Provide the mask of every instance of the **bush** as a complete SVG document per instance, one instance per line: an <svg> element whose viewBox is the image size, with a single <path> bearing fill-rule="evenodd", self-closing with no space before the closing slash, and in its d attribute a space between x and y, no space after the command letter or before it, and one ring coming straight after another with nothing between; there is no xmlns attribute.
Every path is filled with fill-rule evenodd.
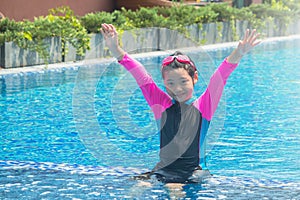
<svg viewBox="0 0 300 200"><path fill-rule="evenodd" d="M13 41L17 33L21 32L22 27L20 23L18 23L13 20L9 20L8 18L3 18L5 19L0 20L0 45L4 43L4 42L8 42Z"/></svg>
<svg viewBox="0 0 300 200"><path fill-rule="evenodd" d="M48 45L45 41L46 38L55 37L61 37L63 47L62 52L63 56L67 53L66 43L72 44L76 49L77 54L82 56L85 52L85 50L90 48L89 45L90 38L88 35L86 30L75 16L73 12L70 8L66 7L59 7L55 9L51 9L46 17L41 17L35 18L33 22L26 20L20 22L16 22L7 18L0 21L0 44L11 41L15 43L20 47L24 49L27 49L38 52L39 54L44 60L47 64L49 58Z"/></svg>
<svg viewBox="0 0 300 200"><path fill-rule="evenodd" d="M85 27L89 34L90 33L99 33L100 31L101 25L102 23L113 24L117 27L124 29L129 29L133 28L133 26L126 28L125 26L127 22L126 18L124 15L124 13L118 10L115 10L115 11L111 13L107 12L101 12L89 13L84 16L80 18L81 24Z"/></svg>
<svg viewBox="0 0 300 200"><path fill-rule="evenodd" d="M212 3L204 7L196 8L192 6L181 5L169 7L159 7L147 8L143 7L135 11L125 9L117 10L111 13L103 12L90 13L80 18L76 17L73 12L69 7L60 7L50 10L46 17L36 17L33 22L27 21L16 22L7 18L0 21L0 44L12 41L22 48L37 51L47 62L49 55L44 39L51 37L60 37L63 45L62 52L64 56L67 50L66 44L69 43L75 47L78 55L83 55L89 47L89 38L88 33L99 33L102 23L113 23L119 31L127 30L136 28L153 27L162 27L180 31L186 33L187 27L192 24L204 24L214 22L229 22L234 29L235 20L245 20L250 22L252 28L263 29L265 19L277 20L282 24L286 26L290 23L292 19L299 19L300 13L300 7L299 0L267 0L270 4L254 4L249 7L240 9L234 8L222 3Z"/></svg>
<svg viewBox="0 0 300 200"><path fill-rule="evenodd" d="M84 27L86 28L89 33L98 33L100 32L101 24L104 23L109 23L107 24L113 23L113 16L111 13L105 12L100 12L96 13L91 13L87 14L81 18L81 22Z"/></svg>
<svg viewBox="0 0 300 200"><path fill-rule="evenodd" d="M50 21L54 31L54 36L60 37L62 41L63 49L63 57L67 50L66 46L67 41L69 43L76 48L76 51L77 55L82 56L85 54L85 50L90 49L90 38L88 35L87 31L83 25L82 25L80 20L75 16L73 11L68 7L63 6L55 9L51 9L49 14L46 18L46 20Z"/></svg>
<svg viewBox="0 0 300 200"><path fill-rule="evenodd" d="M263 28L264 26L264 22L269 20L266 19L277 20L281 26L280 29L285 29L289 24L291 22L294 15L294 12L286 6L282 4L278 3L277 3L271 5L267 4L252 4L249 8L249 9L253 14L256 18L257 21L261 21L260 28Z"/></svg>
<svg viewBox="0 0 300 200"><path fill-rule="evenodd" d="M300 0L283 0L283 4L288 8L289 8L291 12L292 12L296 19L300 17Z"/></svg>

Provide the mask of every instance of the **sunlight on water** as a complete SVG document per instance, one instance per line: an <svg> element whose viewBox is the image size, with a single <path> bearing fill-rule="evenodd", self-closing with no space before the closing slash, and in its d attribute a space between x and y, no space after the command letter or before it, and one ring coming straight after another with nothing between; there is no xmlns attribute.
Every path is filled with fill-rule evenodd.
<svg viewBox="0 0 300 200"><path fill-rule="evenodd" d="M168 199L172 194L191 199L300 199L299 159L300 145L299 137L300 125L300 71L298 70L300 61L300 39L266 42L245 57L239 67L228 80L224 95L225 115L217 114L212 123L217 124L220 119L224 126L211 130L208 141L207 164L213 176L204 180L201 184L185 185L180 191L170 192L163 184L150 179L151 187L140 186L130 177L151 169L158 160L159 139L152 114L135 83L124 69L117 64L96 64L80 68L60 69L46 71L0 75L0 148L0 199L133 199ZM159 86L162 87L159 69L160 58L141 59ZM223 48L208 51L215 63L220 63L232 48ZM77 111L90 109L94 115L93 119L85 112L79 112L84 118L76 118L73 105L81 106ZM82 130L87 130L89 134L85 142L77 125L82 122ZM85 85L92 84L92 90L79 90L78 83ZM205 83L197 85L197 96L205 87ZM83 126L88 122L96 123L101 129L94 126ZM79 77L77 72L88 69ZM74 94L81 96L75 100ZM215 129L222 134L214 134ZM208 63L196 63L204 66ZM93 146L86 146L89 141ZM125 93L129 87L131 92ZM96 74L101 72L101 78Z"/></svg>

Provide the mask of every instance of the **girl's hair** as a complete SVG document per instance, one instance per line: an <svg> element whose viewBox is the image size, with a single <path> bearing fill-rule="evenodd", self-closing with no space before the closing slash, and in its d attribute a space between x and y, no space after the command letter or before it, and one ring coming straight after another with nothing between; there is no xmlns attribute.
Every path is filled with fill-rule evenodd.
<svg viewBox="0 0 300 200"><path fill-rule="evenodd" d="M177 59L174 59L174 61L168 65L162 68L162 75L164 78L164 72L171 69L176 69L181 68L185 69L192 78L193 78L195 73L198 70L190 64L184 63L179 62ZM177 51L170 55L171 56L184 55L188 57L189 59L194 65L195 66L194 62L192 61L190 57L186 55L179 51Z"/></svg>

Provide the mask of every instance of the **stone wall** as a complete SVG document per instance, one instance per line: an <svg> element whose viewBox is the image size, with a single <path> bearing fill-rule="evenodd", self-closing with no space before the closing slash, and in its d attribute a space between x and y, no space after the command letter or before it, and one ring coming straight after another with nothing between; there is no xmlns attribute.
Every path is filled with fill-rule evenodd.
<svg viewBox="0 0 300 200"><path fill-rule="evenodd" d="M6 42L5 44L0 47L0 67L5 68L11 68L28 66L44 64L46 62L42 59L41 59L37 52L22 49L12 42ZM61 53L61 42L60 38L54 37L52 38L46 39L46 41L49 45L48 50L50 57L48 61L48 63L57 63L62 61L61 58L62 58Z"/></svg>
<svg viewBox="0 0 300 200"><path fill-rule="evenodd" d="M187 27L189 32L185 35L176 31L163 28L148 28L126 31L119 36L121 45L127 52L136 53L164 50L169 50L178 48L193 47L203 45L237 41L242 38L245 30L249 27L249 23L245 21L236 21L234 26L228 22L223 22L198 25L194 25ZM64 60L62 60L61 45L59 38L53 38L49 39L50 48L49 46L50 58L48 63L58 63L64 61L73 61L85 59L105 58L111 56L105 45L103 38L101 34L91 34L91 50L87 51L85 57L80 57L76 55L76 50L73 46L68 46L68 54L66 55ZM11 42L7 42L0 49L0 67L5 68L23 67L24 66L40 65L45 63L36 52L32 52L27 50L21 49ZM300 20L293 22L286 29L276 21L267 22L266 28L262 32L263 37L274 37L300 34Z"/></svg>

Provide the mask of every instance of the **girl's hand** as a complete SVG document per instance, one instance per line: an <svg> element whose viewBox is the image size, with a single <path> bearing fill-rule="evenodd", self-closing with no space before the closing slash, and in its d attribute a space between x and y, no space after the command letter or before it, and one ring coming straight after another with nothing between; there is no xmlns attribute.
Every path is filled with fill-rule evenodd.
<svg viewBox="0 0 300 200"><path fill-rule="evenodd" d="M240 41L236 49L227 57L227 61L231 63L238 63L244 55L248 53L251 50L257 45L261 42L258 40L257 39L260 34L256 33L256 29L252 30L251 34L249 36L249 29L247 29L245 33L244 39Z"/></svg>
<svg viewBox="0 0 300 200"><path fill-rule="evenodd" d="M121 60L123 57L125 53L120 47L118 43L118 34L115 28L112 24L105 24L105 23L101 25L102 27L100 30L104 38L105 42L105 43L110 50L113 56L119 60Z"/></svg>
<svg viewBox="0 0 300 200"><path fill-rule="evenodd" d="M105 24L105 23L101 25L103 27L100 30L105 40L106 44L109 48L112 47L118 46L118 35L115 28L112 24Z"/></svg>
<svg viewBox="0 0 300 200"><path fill-rule="evenodd" d="M244 39L241 42L240 40L237 49L237 50L241 57L242 56L249 52L251 49L260 43L257 39L259 35L260 34L256 33L256 29L252 30L251 34L249 36L249 29L247 29L245 33Z"/></svg>

